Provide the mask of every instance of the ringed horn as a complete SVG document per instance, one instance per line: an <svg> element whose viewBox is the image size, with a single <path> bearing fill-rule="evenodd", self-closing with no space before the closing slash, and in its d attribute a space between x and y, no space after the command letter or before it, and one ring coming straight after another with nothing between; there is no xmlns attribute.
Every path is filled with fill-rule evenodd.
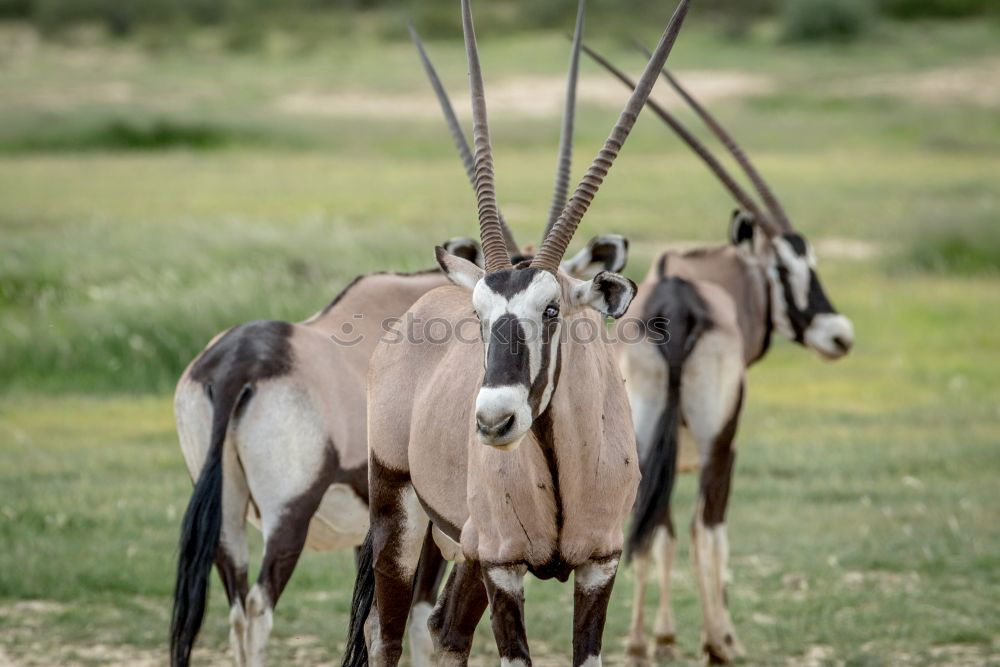
<svg viewBox="0 0 1000 667"><path fill-rule="evenodd" d="M662 68L661 73L674 89L695 112L726 148L748 176L770 213L772 222L783 232L791 232L793 228L781 203L743 149L710 112L694 98L669 70ZM648 53L647 49L634 40L633 45L643 53Z"/></svg>
<svg viewBox="0 0 1000 667"><path fill-rule="evenodd" d="M559 144L556 176L552 201L548 221L542 236L543 243L557 221L567 202L572 160L576 97L579 68L580 52L585 13L585 0L580 0L572 43L566 91L565 106Z"/></svg>
<svg viewBox="0 0 1000 667"><path fill-rule="evenodd" d="M465 169L468 180L474 189L476 184L474 158L467 139L456 116L454 109L437 72L424 47L423 43L411 21L408 26L411 38L416 47L426 74L436 95L454 144ZM509 227L498 209L498 217L508 254L512 255L519 252L519 248Z"/></svg>
<svg viewBox="0 0 1000 667"><path fill-rule="evenodd" d="M627 103L604 145L587 171L576 190L543 242L542 246L532 262L532 266L555 273L576 229L589 207L648 99L659 72L663 67L674 43L690 5L690 0L681 0Z"/></svg>

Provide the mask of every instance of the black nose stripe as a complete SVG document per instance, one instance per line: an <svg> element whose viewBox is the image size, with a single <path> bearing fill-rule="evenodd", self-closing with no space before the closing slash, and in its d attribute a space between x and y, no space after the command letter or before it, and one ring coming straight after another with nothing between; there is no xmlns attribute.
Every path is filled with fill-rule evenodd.
<svg viewBox="0 0 1000 667"><path fill-rule="evenodd" d="M530 382L530 355L524 329L516 316L506 312L495 320L491 327L483 386L488 387L519 385L527 386Z"/></svg>

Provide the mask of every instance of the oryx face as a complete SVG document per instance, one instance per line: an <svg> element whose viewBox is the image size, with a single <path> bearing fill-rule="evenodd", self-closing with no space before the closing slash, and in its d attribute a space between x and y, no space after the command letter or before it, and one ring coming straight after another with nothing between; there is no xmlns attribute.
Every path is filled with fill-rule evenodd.
<svg viewBox="0 0 1000 667"><path fill-rule="evenodd" d="M563 302L561 286L553 274L540 269L522 268L501 271L486 275L473 289L472 302L480 322L485 354L483 382L476 399L476 428L481 443L502 448L514 448L530 427L535 417L546 408L555 386L558 367L558 345Z"/></svg>
<svg viewBox="0 0 1000 667"><path fill-rule="evenodd" d="M484 354L484 377L476 398L475 411L476 430L480 443L506 450L516 448L535 420L547 407L558 383L562 326L565 318L585 308L591 308L605 315L620 317L628 308L637 288L633 282L617 274L602 272L587 282L525 265L488 273L467 261L442 252L438 251L438 261L453 283L471 289L472 305L480 322Z"/></svg>
<svg viewBox="0 0 1000 667"><path fill-rule="evenodd" d="M816 259L811 247L803 236L794 231L773 237L769 243L768 276L772 292L772 315L774 323L780 332L796 342L811 348L827 359L837 359L847 354L853 345L854 337L852 322L847 318L838 313L825 294L816 271Z"/></svg>

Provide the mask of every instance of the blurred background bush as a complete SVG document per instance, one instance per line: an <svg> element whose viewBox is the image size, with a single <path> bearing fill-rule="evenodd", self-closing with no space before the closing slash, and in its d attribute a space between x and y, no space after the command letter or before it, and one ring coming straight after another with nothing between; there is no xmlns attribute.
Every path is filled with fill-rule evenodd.
<svg viewBox="0 0 1000 667"><path fill-rule="evenodd" d="M454 0L285 0L276 3L265 0L0 0L0 19L28 20L48 35L57 35L82 24L98 24L112 36L125 36L143 29L205 25L222 26L228 31L228 45L237 50L259 45L267 27L293 26L323 18L350 25L360 22L371 26L383 36L403 36L398 19L401 15L415 19L429 36L452 36L461 34ZM1000 4L995 0L707 0L702 3L702 14L714 14L721 28L730 36L742 36L755 19L775 16L782 24L781 35L789 41L846 40L861 36L879 16L897 19L952 18L999 14ZM575 0L496 0L477 9L485 33L554 28L575 8ZM663 5L659 0L594 0L589 10L592 19L609 26L639 24L648 11Z"/></svg>

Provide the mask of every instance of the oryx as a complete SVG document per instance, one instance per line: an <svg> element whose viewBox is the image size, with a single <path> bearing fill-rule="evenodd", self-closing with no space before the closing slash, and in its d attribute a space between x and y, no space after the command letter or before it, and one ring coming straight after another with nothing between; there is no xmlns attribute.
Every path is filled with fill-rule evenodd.
<svg viewBox="0 0 1000 667"><path fill-rule="evenodd" d="M377 273L357 277L327 307L302 323L264 321L244 323L216 336L185 371L177 385L174 404L180 443L191 478L197 482L183 522L171 632L171 661L186 665L204 614L209 575L213 561L219 570L230 605L230 642L236 664L260 665L273 622L273 609L290 578L303 548L327 551L359 545L368 527L366 430L364 385L368 359L379 338L428 290L449 283L438 268L416 273ZM425 627L439 579L437 549L430 546L414 591L410 644L414 660L429 660L430 640ZM619 235L597 236L564 265L570 276L592 277L602 270L621 270L627 259L627 241ZM264 530L265 550L257 582L248 592L246 518ZM421 52L465 166L471 172L472 156L448 100L421 46ZM445 243L447 251L482 266L479 243L459 237ZM509 229L501 222L504 239L511 253L520 253Z"/></svg>
<svg viewBox="0 0 1000 667"><path fill-rule="evenodd" d="M182 525L171 632L171 662L186 665L204 614L209 575L213 561L218 568L230 605L230 645L237 665L261 665L275 606L305 545L324 551L352 547L361 543L368 526L364 387L368 356L383 333L381 326L404 313L425 292L447 282L439 270L409 274L373 274L357 278L320 312L300 324L272 321L248 322L217 335L186 369L176 387L174 404L180 445L195 487ZM265 546L259 577L248 593L246 523L248 517L262 529ZM429 611L438 584L438 568L430 562L413 601ZM429 643L418 613L415 618L414 649ZM479 245L456 240L452 249L476 253ZM435 549L429 549L429 559L439 558Z"/></svg>
<svg viewBox="0 0 1000 667"><path fill-rule="evenodd" d="M559 270L559 262L641 110L682 24L690 0L682 0L609 138L532 260L512 267L504 245L497 210L485 99L469 1L461 4L472 97L476 188L485 270L437 248L437 261L455 285L436 289L421 298L407 313L412 320L440 325L438 334L379 343L370 361L368 384L370 528L359 567L345 664L395 665L399 660L413 579L427 525L447 557L465 560L456 570L431 620L441 661L464 662L471 644L471 631L489 598L494 633L503 665L530 665L523 615L523 575L527 572L564 581L575 571L573 664L599 664L604 620L623 540L622 525L632 506L639 479L630 411L613 352L601 335L582 336L581 330L601 331L604 316L621 317L635 293L635 284L617 274L601 271L590 282L574 279ZM463 608L450 626L434 622L457 608Z"/></svg>
<svg viewBox="0 0 1000 667"><path fill-rule="evenodd" d="M653 637L657 655L674 654L675 629L670 606L670 576L676 545L670 499L681 441L696 448L700 471L699 497L691 527L694 568L703 611L703 647L712 661L729 661L743 653L728 612L724 584L729 549L725 519L735 452L734 438L745 395L745 370L765 355L774 330L832 360L848 353L854 341L852 322L836 311L827 297L817 275L815 254L802 234L794 230L782 206L743 151L717 122L665 68L662 74L712 130L745 171L766 206L766 214L698 140L675 117L651 99L647 105L702 157L739 204L730 224L731 245L662 253L654 262L629 309L629 315L647 321L667 321L668 337L620 347L620 360L631 403L643 475L628 543L635 562L636 581L629 644L629 654L641 659L647 655L643 618L644 587L651 549L658 560L660 596ZM599 55L583 47L595 59L632 89L635 83Z"/></svg>

